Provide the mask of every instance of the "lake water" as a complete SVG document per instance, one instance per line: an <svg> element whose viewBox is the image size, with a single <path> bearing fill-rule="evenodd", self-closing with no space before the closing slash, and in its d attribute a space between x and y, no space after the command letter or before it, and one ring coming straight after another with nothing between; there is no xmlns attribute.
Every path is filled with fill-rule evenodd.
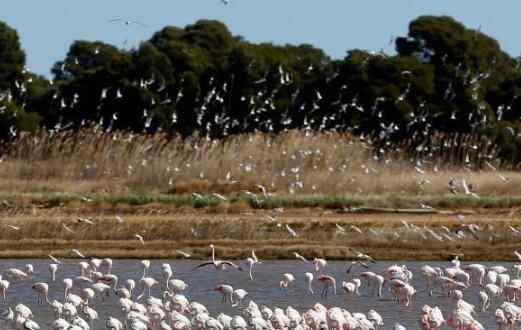
<svg viewBox="0 0 521 330"><path fill-rule="evenodd" d="M221 295L213 290L218 284L230 284L236 289L241 288L249 292L249 296L244 300L244 306L251 298L259 305L267 304L270 308L292 306L301 312L309 309L316 301L328 306L337 306L345 308L351 312L366 312L370 309L374 309L384 317L385 329L391 329L396 321L410 329L417 329L420 310L424 304L441 307L447 319L447 312L453 308L454 302L451 298L429 297L426 292L422 292L425 288L425 283L419 269L425 264L443 267L451 266L450 262L398 262L406 265L415 274L411 282L418 292L410 307L399 306L389 300L391 295L384 289L384 298L366 297L366 287L361 288L362 297L347 297L340 288L336 296L330 295L327 300L321 299L320 294L321 283L314 280L315 295L307 294L304 273L312 270L311 265L298 261L265 261L254 269L255 281L250 281L248 273L235 270L216 271L213 267L191 270L200 262L191 260L151 260L152 265L148 274L156 279L161 280L161 263L170 263L174 271L174 277L182 279L190 285L185 294L190 301L196 301L206 305L213 317L222 312L232 315L240 313L240 308L221 303ZM11 283L8 293L8 302L0 304L3 307L21 302L32 308L36 320L44 330L53 319L49 306L36 304L36 295L31 290L31 283L43 281L50 284L50 299L63 300L63 286L62 279L79 275L78 260L64 260L57 273L57 281L52 284L48 268L49 260L0 260L0 271L13 267L21 268L28 263L33 264L36 273L31 281L19 283ZM113 273L119 276L120 282L129 278L137 280L143 275L140 260L114 260ZM94 308L98 311L100 318L95 329L104 329L104 322L109 315L122 319L122 315L115 302L117 298L113 294L111 298L102 303L97 299ZM349 275L345 273L348 262L329 262L325 272L335 277L339 288L342 281L351 279L364 270L356 268ZM497 329L493 316L497 303L484 313L478 312L477 319L488 329ZM287 291L280 290L278 286L282 274L288 272L293 273L297 279ZM464 291L464 300L479 306L478 288L474 287ZM395 262L379 262L371 266L371 271L382 274L383 270ZM152 290L153 296L160 297L160 287ZM511 263L483 263L501 265L511 268Z"/></svg>

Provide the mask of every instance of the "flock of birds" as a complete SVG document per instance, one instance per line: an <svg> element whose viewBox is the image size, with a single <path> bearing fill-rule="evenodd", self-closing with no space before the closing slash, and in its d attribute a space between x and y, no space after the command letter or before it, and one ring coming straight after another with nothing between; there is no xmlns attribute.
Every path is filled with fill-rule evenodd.
<svg viewBox="0 0 521 330"><path fill-rule="evenodd" d="M240 95L240 101L248 108L238 116L229 109L233 88L230 79L222 81L215 77L209 77L207 81L201 81L201 92L194 104L195 121L193 130L200 132L201 136L223 136L252 131L277 132L298 127L304 130L343 132L347 131L368 132L363 126L371 125L372 139L384 148L396 135L409 136L416 141L416 146L425 159L434 157L440 149L447 148L447 141L441 145L432 144L433 136L437 125L444 122L464 121L474 127L485 127L494 120L487 118L487 104L479 98L480 89L492 75L492 67L485 72L475 72L461 63L457 63L454 80L463 81L463 85L470 89L477 106L466 113L431 113L426 103L415 104L413 79L415 74L412 70L401 71L402 89L399 95L392 99L381 96L371 100L362 100L358 93L344 83L341 71L336 71L327 76L325 86L310 93L294 84L294 73L282 64L253 82L253 91L247 95ZM183 123L176 109L186 96L182 81L174 87L168 86L161 76L140 77L131 82L132 88L137 87L147 92L147 101L142 110L143 129L147 132L155 132L165 126L154 110L158 107L172 107L172 112L166 115L174 128ZM100 86L96 121L109 132L116 126L121 117L113 105L126 97L128 85ZM52 131L61 131L79 123L72 122L78 117L71 115L84 98L80 91L64 92L57 89L52 102L60 116ZM479 143L461 142L468 150L464 160L476 164L481 160L496 161L498 150L488 150ZM391 104L409 103L412 110L401 123L386 114L385 109ZM31 77L26 81L16 81L12 91L0 91L0 101L12 101L14 95L20 95L22 99L31 81ZM60 70L65 74L84 62L90 62L89 53L76 58L64 60ZM495 109L496 119L500 120L513 112L512 104L503 104ZM276 106L279 94L291 93L291 106L281 110ZM457 98L454 81L447 83L444 100L450 103ZM127 25L146 26L143 22L115 17L108 22ZM373 59L388 56L381 53L371 52L362 66ZM505 129L516 138L521 137L520 133L510 126ZM305 75L322 69L310 64ZM19 134L14 125L9 129L12 136ZM361 117L358 125L352 124L352 118ZM98 56L100 51L96 48L90 56ZM253 71L255 63L250 63L247 71ZM444 56L443 60L449 63L450 59ZM227 5L229 0L221 0Z"/></svg>
<svg viewBox="0 0 521 330"><path fill-rule="evenodd" d="M44 277L30 263L23 268L5 268L0 284L0 295L7 304L13 299L10 293L11 284L30 287L40 308L54 315L54 320L44 327L39 325L38 315L22 302L4 309L0 314L0 327L7 330L35 330L39 329L74 330L104 329L111 330L165 330L172 329L245 330L249 329L262 330L282 329L293 330L356 330L385 329L385 319L373 308L366 313L350 312L345 308L327 305L329 297L342 294L336 290L341 289L348 305L356 299L376 299L399 305L406 314L419 295L425 295L433 303L438 297L454 307L448 312L441 311L446 307L424 305L418 316L418 328L436 330L445 326L460 330L473 330L486 329L477 319L486 316L492 305L497 306L492 316L500 330L516 329L516 325L521 322L521 308L514 303L521 299L521 264L514 264L511 269L498 265L485 265L477 263L462 264L456 256L447 267L437 267L425 264L416 275L405 265L389 265L380 273L370 271L371 265L378 263L371 256L358 252L345 272L345 278L337 288L337 279L329 273L328 262L322 258L307 259L295 252L295 258L308 268L305 274L281 273L278 288L280 295L291 295L289 289L302 279L306 284L304 294L314 297L316 282L321 285L320 298L324 303L316 303L303 313L290 306L284 309L278 307L260 306L253 300L246 303L249 293L224 282L209 290L222 295L222 304L229 304L237 314L233 316L222 313L213 317L203 304L188 299L185 295L189 286L202 286L199 282L189 283L192 274L204 268L215 272L233 271L248 273L249 280L256 285L255 268L264 265L253 250L250 257L243 263L216 259L214 246L210 244L212 259L196 265L186 277L186 281L174 275L174 270L168 262L161 264L161 279L150 276L151 261L141 260L142 272L136 280L126 273L126 278L113 273L113 259L85 258L78 262L79 274L61 280L63 291L59 290L59 272L63 262L50 255L52 263L48 263L49 279L56 292L51 292L49 283L37 280ZM114 304L118 312L101 321L95 308L106 309L106 304ZM465 298L479 296L479 305L470 304ZM405 326L397 323L391 327L395 330L405 330ZM515 255L521 263L521 254L515 251ZM423 286L419 291L415 286Z"/></svg>

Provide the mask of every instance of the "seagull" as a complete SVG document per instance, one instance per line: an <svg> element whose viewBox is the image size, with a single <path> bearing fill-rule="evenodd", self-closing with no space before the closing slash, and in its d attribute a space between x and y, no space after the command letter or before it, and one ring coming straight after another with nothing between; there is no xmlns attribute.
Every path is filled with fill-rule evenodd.
<svg viewBox="0 0 521 330"><path fill-rule="evenodd" d="M356 258L372 262L372 263L376 263L375 259L368 255L358 251L351 249L353 248L348 248L348 250L354 254Z"/></svg>
<svg viewBox="0 0 521 330"><path fill-rule="evenodd" d="M345 228L344 228L337 223L335 224L337 229L336 233L338 234L345 235L346 235L346 231Z"/></svg>
<svg viewBox="0 0 521 330"><path fill-rule="evenodd" d="M118 222L119 223L123 223L124 221L124 220L121 216L117 215L115 217Z"/></svg>
<svg viewBox="0 0 521 330"><path fill-rule="evenodd" d="M70 228L64 223L62 223L62 227L67 231L71 233L75 233L74 230L73 230Z"/></svg>
<svg viewBox="0 0 521 330"><path fill-rule="evenodd" d="M222 201L227 201L227 198L224 196L220 194L216 193L212 193L212 196Z"/></svg>
<svg viewBox="0 0 521 330"><path fill-rule="evenodd" d="M351 225L349 228L354 230L355 231L360 234L363 234L362 230L356 226L355 225Z"/></svg>
<svg viewBox="0 0 521 330"><path fill-rule="evenodd" d="M21 228L13 225L5 225L8 227L16 231L19 231L20 229Z"/></svg>
<svg viewBox="0 0 521 330"><path fill-rule="evenodd" d="M76 249L72 249L72 252L77 256L81 258L85 258L85 257L80 251Z"/></svg>
<svg viewBox="0 0 521 330"><path fill-rule="evenodd" d="M140 234L135 234L134 237L139 240L142 245L146 245L145 244L143 236L139 235Z"/></svg>
<svg viewBox="0 0 521 330"><path fill-rule="evenodd" d="M498 174L498 176L500 179L502 181L506 183L510 181L510 178L508 177L506 177L500 174Z"/></svg>
<svg viewBox="0 0 521 330"><path fill-rule="evenodd" d="M346 271L347 275L348 274L350 273L353 266L358 264L359 265L367 269L370 267L367 264L360 261L352 261L350 265Z"/></svg>
<svg viewBox="0 0 521 330"><path fill-rule="evenodd" d="M48 256L53 262L57 264L61 264L61 261L55 257L50 254Z"/></svg>
<svg viewBox="0 0 521 330"><path fill-rule="evenodd" d="M265 215L265 218L271 222L277 222L276 218L273 218L275 217L269 215Z"/></svg>
<svg viewBox="0 0 521 330"><path fill-rule="evenodd" d="M467 184L465 179L462 179L461 184L462 182L462 186L466 195L470 195L476 198L480 198L478 197L480 196L470 190L469 186Z"/></svg>
<svg viewBox="0 0 521 330"><path fill-rule="evenodd" d="M176 250L177 253L186 258L190 258L191 256L190 254L185 252L181 250Z"/></svg>
<svg viewBox="0 0 521 330"><path fill-rule="evenodd" d="M268 198L269 196L269 195L266 188L262 185L259 184L255 186L260 189L264 197L264 198Z"/></svg>
<svg viewBox="0 0 521 330"><path fill-rule="evenodd" d="M287 224L285 226L290 235L294 238L298 237L297 233Z"/></svg>
<svg viewBox="0 0 521 330"><path fill-rule="evenodd" d="M311 261L309 261L304 257L298 253L296 252L294 252L294 256L298 259L304 262L308 263Z"/></svg>
<svg viewBox="0 0 521 330"><path fill-rule="evenodd" d="M83 223L91 225L95 225L95 223L91 220L87 218L82 218L80 217L76 220L80 223Z"/></svg>
<svg viewBox="0 0 521 330"><path fill-rule="evenodd" d="M123 22L126 26L130 26L132 24L138 25L142 27L147 27L149 26L138 21L132 20L125 20L121 18L114 18L116 19L111 19L107 21L111 23L118 22Z"/></svg>

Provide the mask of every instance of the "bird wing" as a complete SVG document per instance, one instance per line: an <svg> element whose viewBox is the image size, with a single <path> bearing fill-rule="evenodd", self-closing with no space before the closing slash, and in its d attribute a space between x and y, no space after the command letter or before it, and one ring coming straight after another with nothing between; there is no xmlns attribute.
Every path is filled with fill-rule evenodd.
<svg viewBox="0 0 521 330"><path fill-rule="evenodd" d="M291 236L296 237L298 236L296 232L287 224L286 223L286 228L288 232L289 232Z"/></svg>
<svg viewBox="0 0 521 330"><path fill-rule="evenodd" d="M236 264L230 261L222 261L223 264L230 266L238 270L243 271L244 271L244 269Z"/></svg>
<svg viewBox="0 0 521 330"><path fill-rule="evenodd" d="M78 256L82 258L86 258L85 257L79 250L75 249L73 249L72 252L74 253Z"/></svg>
<svg viewBox="0 0 521 330"><path fill-rule="evenodd" d="M207 262L197 265L199 266L194 267L193 270L201 268L207 266L211 265L215 265L214 262L210 261L211 262Z"/></svg>
<svg viewBox="0 0 521 330"><path fill-rule="evenodd" d="M346 231L345 228L344 228L337 223L335 224L337 228L337 229L341 231L341 232L345 232Z"/></svg>
<svg viewBox="0 0 521 330"><path fill-rule="evenodd" d="M258 262L258 259L256 255L254 250L252 250L252 257L255 262Z"/></svg>
<svg viewBox="0 0 521 330"><path fill-rule="evenodd" d="M301 260L307 263L311 262L309 261L304 257L298 253L296 252L294 252L294 254L296 258Z"/></svg>
<svg viewBox="0 0 521 330"><path fill-rule="evenodd" d="M74 233L74 231L68 227L68 226L63 223L62 222L62 227L65 229L67 229L65 230L71 233Z"/></svg>
<svg viewBox="0 0 521 330"><path fill-rule="evenodd" d="M138 25L142 27L147 27L149 26L145 24L138 21L131 21L129 22L137 25Z"/></svg>
<svg viewBox="0 0 521 330"><path fill-rule="evenodd" d="M60 260L50 254L47 256L53 261L58 264L61 264Z"/></svg>
<svg viewBox="0 0 521 330"><path fill-rule="evenodd" d="M180 250L176 250L176 252L180 254L186 258L189 258L191 255L185 252Z"/></svg>
<svg viewBox="0 0 521 330"><path fill-rule="evenodd" d="M514 253L519 260L521 260L521 254L516 250L515 249Z"/></svg>
<svg viewBox="0 0 521 330"><path fill-rule="evenodd" d="M370 267L365 263L359 261L358 264L367 269Z"/></svg>
<svg viewBox="0 0 521 330"><path fill-rule="evenodd" d="M111 19L107 21L109 22L115 22L123 20L120 18L114 18L116 19Z"/></svg>
<svg viewBox="0 0 521 330"><path fill-rule="evenodd" d="M352 268L354 264L355 263L351 263L347 270L346 271L347 275L348 274L350 273Z"/></svg>

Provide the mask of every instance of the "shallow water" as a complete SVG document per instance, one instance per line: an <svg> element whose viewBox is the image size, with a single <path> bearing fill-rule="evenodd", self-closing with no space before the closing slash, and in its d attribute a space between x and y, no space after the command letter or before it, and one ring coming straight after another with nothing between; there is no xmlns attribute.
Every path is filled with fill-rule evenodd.
<svg viewBox="0 0 521 330"><path fill-rule="evenodd" d="M221 295L213 290L218 284L231 284L235 289L242 288L250 293L243 302L244 306L251 298L260 305L266 303L270 308L292 306L301 312L307 310L316 302L320 302L327 306L337 306L345 308L352 312L366 312L372 308L383 316L386 330L390 328L398 321L409 329L417 329L420 310L423 305L439 306L447 319L447 312L453 308L454 302L451 298L429 297L425 291L425 284L419 270L424 264L445 267L451 266L450 262L398 262L406 265L415 274L411 282L418 292L410 307L399 306L391 301L389 293L384 289L384 298L367 297L366 287L361 288L362 297L348 297L340 289L337 296L330 295L327 300L320 298L321 283L314 281L315 296L307 293L303 273L313 270L310 265L299 261L265 261L254 269L255 281L250 281L247 273L234 270L217 271L212 267L191 271L199 262L190 260L153 260L148 274L157 279L161 279L161 263L170 263L174 271L174 277L182 279L190 285L185 294L190 301L197 301L205 305L214 317L221 312L232 315L240 312L240 308L221 303ZM79 275L78 260L64 260L57 273L57 281L53 284L48 269L49 260L0 260L0 271L12 267L22 268L27 263L33 264L36 273L31 281L19 283L11 283L8 293L8 301L0 303L4 307L21 302L32 308L36 320L45 329L54 318L49 306L36 304L36 297L30 288L32 283L41 281L49 283L50 289L49 299L63 300L63 278ZM137 280L143 275L139 260L114 260L113 273L119 276L120 282L129 278ZM102 303L97 296L94 308L98 311L100 318L95 329L104 329L104 322L109 315L123 319L115 303L117 298L113 294L111 298ZM325 273L336 277L339 288L342 281L356 277L365 269L355 268L348 276L345 272L348 262L329 262ZM478 314L477 318L488 330L497 328L493 315L497 303L493 303L488 312ZM288 272L293 273L297 279L287 291L280 290L278 286L282 274ZM478 287L473 287L464 291L464 300L479 306ZM396 262L379 262L371 266L371 271L381 274L384 269ZM160 297L160 289L156 287L152 291L152 295ZM512 263L483 263L501 265L511 268Z"/></svg>

